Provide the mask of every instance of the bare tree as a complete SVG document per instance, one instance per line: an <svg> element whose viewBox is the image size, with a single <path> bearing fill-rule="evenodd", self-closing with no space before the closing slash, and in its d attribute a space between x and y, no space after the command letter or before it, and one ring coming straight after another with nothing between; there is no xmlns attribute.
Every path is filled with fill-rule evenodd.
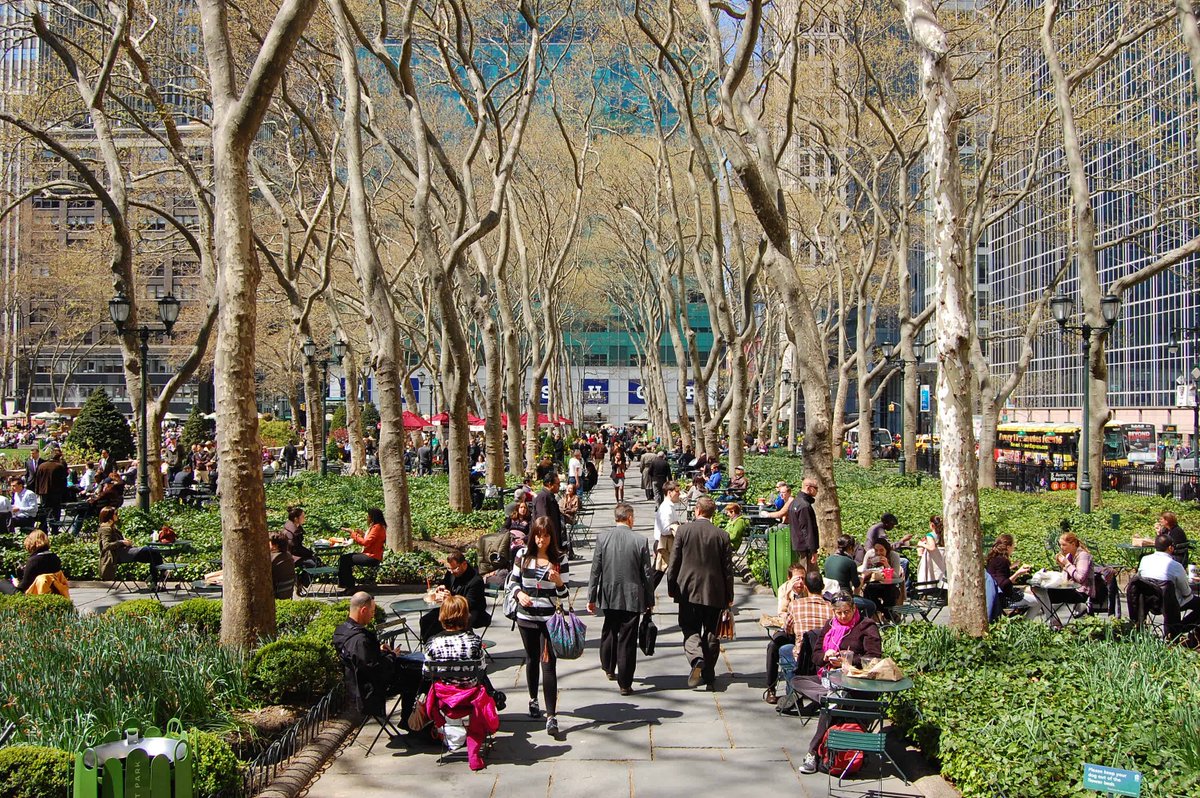
<svg viewBox="0 0 1200 798"><path fill-rule="evenodd" d="M244 78L239 74L237 55L230 36L227 4L218 0L198 0L203 42L212 97L213 225L217 271L217 303L219 307L214 365L216 395L220 507L223 536L224 598L222 605L221 637L223 645L245 647L275 630L274 604L270 581L265 508L255 398L255 342L256 294L261 278L251 223L249 151L290 57L317 5L316 0L287 0L283 2Z"/></svg>

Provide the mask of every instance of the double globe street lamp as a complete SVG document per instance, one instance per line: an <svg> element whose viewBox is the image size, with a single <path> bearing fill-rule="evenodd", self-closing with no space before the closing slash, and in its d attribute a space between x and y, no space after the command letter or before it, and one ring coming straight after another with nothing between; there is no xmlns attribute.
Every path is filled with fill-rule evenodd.
<svg viewBox="0 0 1200 798"><path fill-rule="evenodd" d="M180 302L170 292L158 300L158 310L162 328L154 328L144 325L130 331L139 337L140 399L137 500L139 509L143 511L150 510L150 491L148 481L148 445L147 412L149 378L147 365L149 341L152 335L170 335L179 314ZM120 290L108 303L110 316L119 333L125 334L132 308L131 300Z"/></svg>
<svg viewBox="0 0 1200 798"><path fill-rule="evenodd" d="M1078 325L1069 324L1075 305L1075 297L1059 293L1050 302L1053 317L1064 333L1076 333L1082 340L1083 363L1082 376L1082 421L1078 457L1080 465L1079 494L1080 510L1086 514L1092 511L1092 488L1090 470L1090 363L1093 337L1097 333L1105 333L1115 326L1120 313L1121 299L1113 293L1105 294L1100 303L1103 326L1094 327L1087 322L1085 313L1083 323Z"/></svg>
<svg viewBox="0 0 1200 798"><path fill-rule="evenodd" d="M347 344L339 339L335 339L330 346L330 357L321 359L320 363L323 375L320 399L319 426L320 432L319 440L320 474L327 475L326 428L325 412L329 377L328 377L330 365L341 365L347 350ZM316 364L317 346L310 336L302 345L302 351L310 366Z"/></svg>
<svg viewBox="0 0 1200 798"><path fill-rule="evenodd" d="M924 344L915 341L913 345L914 360L907 360L903 358L903 353L899 345L884 341L881 345L882 354L886 362L900 363L902 372L901 389L901 396L899 404L899 420L901 439L901 444L897 459L899 475L904 476L906 472L905 437L904 412L906 400L904 388L904 376L905 367L910 366L917 367L921 361L924 351Z"/></svg>

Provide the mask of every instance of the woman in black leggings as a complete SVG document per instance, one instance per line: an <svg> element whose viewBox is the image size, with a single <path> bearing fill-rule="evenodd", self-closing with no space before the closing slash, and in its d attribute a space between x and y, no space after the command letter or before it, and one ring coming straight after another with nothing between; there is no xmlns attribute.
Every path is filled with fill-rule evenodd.
<svg viewBox="0 0 1200 798"><path fill-rule="evenodd" d="M534 520L531 530L529 546L517 553L506 588L517 604L516 621L526 654L526 677L530 697L529 712L534 719L542 716L537 700L537 692L540 670L546 709L546 731L554 736L559 732L556 716L557 693L556 658L546 630L546 621L556 610L556 600L567 599L568 591L560 571L562 554L546 516Z"/></svg>

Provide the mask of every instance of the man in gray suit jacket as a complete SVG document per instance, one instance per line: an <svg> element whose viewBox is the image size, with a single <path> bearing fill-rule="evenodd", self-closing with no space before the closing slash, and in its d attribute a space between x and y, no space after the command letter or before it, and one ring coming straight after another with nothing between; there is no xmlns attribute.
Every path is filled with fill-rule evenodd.
<svg viewBox="0 0 1200 798"><path fill-rule="evenodd" d="M696 687L702 682L711 690L715 682L715 664L721 649L716 632L722 611L733 604L733 583L732 550L728 534L710 522L717 506L711 497L703 496L697 502L695 520L680 526L675 535L674 547L667 572L668 593L678 603L678 621L685 640L683 649L691 666L688 687Z"/></svg>
<svg viewBox="0 0 1200 798"><path fill-rule="evenodd" d="M633 531L633 507L621 502L615 509L615 524L610 530L599 535L595 547L588 588L588 612L595 613L598 607L602 609L604 619L600 643L601 665L609 679L617 681L622 696L631 694L637 654L638 620L643 611L648 611L653 605L652 567L647 540Z"/></svg>

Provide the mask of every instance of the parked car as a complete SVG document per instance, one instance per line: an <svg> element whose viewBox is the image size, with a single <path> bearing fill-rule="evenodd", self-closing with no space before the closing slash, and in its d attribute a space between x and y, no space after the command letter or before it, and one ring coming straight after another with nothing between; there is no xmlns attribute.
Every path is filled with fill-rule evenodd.
<svg viewBox="0 0 1200 798"><path fill-rule="evenodd" d="M1198 457L1194 455L1186 458L1176 459L1174 466L1174 471L1178 473L1196 473L1198 470Z"/></svg>

